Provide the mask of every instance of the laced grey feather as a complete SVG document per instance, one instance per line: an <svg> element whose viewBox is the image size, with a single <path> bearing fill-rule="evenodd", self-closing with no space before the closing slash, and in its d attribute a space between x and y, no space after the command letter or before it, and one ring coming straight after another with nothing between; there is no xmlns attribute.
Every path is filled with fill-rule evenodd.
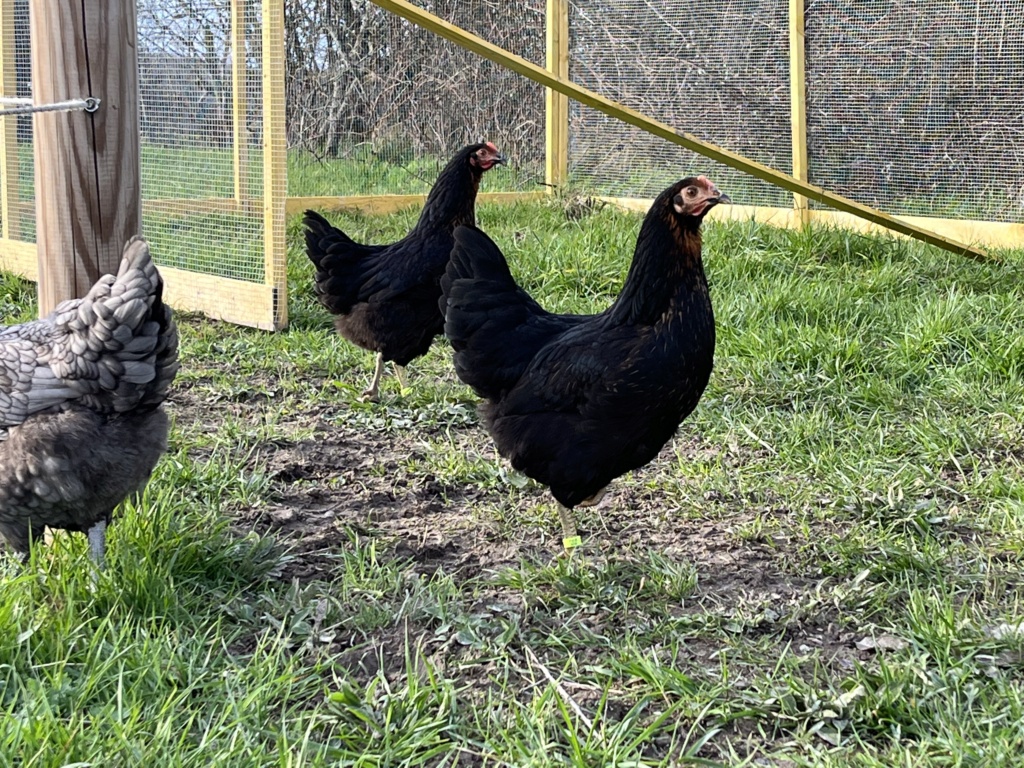
<svg viewBox="0 0 1024 768"><path fill-rule="evenodd" d="M162 281L144 240L134 237L126 246L117 277L108 274L99 280L85 297L62 302L48 317L0 330L0 430L19 425L32 415L76 403L102 414L126 413L138 408L155 407L162 403L177 371L177 331L169 308L162 304Z"/></svg>

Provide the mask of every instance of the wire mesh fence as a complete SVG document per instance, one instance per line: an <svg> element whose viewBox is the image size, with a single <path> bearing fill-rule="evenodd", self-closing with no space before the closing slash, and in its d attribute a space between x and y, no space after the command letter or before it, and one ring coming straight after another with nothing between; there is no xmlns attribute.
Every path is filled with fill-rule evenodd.
<svg viewBox="0 0 1024 768"><path fill-rule="evenodd" d="M543 88L363 0L289 0L286 4L287 115L290 153L289 194L297 196L427 192L444 162L460 147L484 137L497 143L513 160L511 167L488 177L486 190L535 190L543 178L544 138L544 92ZM545 57L545 8L543 0L512 4L495 0L440 0L422 4L440 17L541 65Z"/></svg>
<svg viewBox="0 0 1024 768"><path fill-rule="evenodd" d="M273 308L285 298L275 294L285 283L283 231L285 189L284 146L281 139L282 172L268 176L264 127L270 111L263 94L268 72L283 73L283 33L272 62L265 62L265 8L268 18L282 18L282 0L139 0L136 4L141 184L144 233L160 266L167 269L169 297L183 306L262 327L280 326L285 315ZM35 242L32 117L7 118L0 154L3 159L3 227L5 239L13 244ZM1 0L4 61L4 96L32 96L29 0ZM21 249L21 272L33 274ZM276 107L283 127L283 88ZM280 209L279 221L266 212ZM276 188L263 189L268 177Z"/></svg>
<svg viewBox="0 0 1024 768"><path fill-rule="evenodd" d="M807 146L811 183L890 213L1015 222L1024 221L1024 114L1019 105L1024 88L1024 4L989 0L902 0L807 0L805 4ZM600 3L571 3L571 77L580 83L673 126L787 173L792 170L788 12L787 0L729 0L708 6L651 0L610 0ZM650 196L683 170L702 169L746 204L789 206L790 196L577 104L571 110L570 166L576 181L608 194Z"/></svg>
<svg viewBox="0 0 1024 768"><path fill-rule="evenodd" d="M272 245L267 210L284 207L284 197L426 193L440 167L458 147L486 136L512 156L513 170L488 176L486 190L539 190L545 169L544 89L363 0L139 0L137 5L144 229L162 265L264 285L284 283L283 243ZM806 0L807 147L811 182L887 212L1012 222L1024 220L1024 4L989 0ZM789 0L728 0L702 5L653 0L569 0L569 76L578 83L671 125L787 173L792 169ZM573 102L569 111L569 183L592 194L649 197L687 172L706 172L739 203L791 207L791 195ZM441 18L539 64L545 63L546 0L416 0ZM3 118L1 224L6 242L32 242L35 234L31 116ZM0 0L4 96L31 97L28 0ZM267 127L277 119L287 140L287 171L271 172ZM284 23L279 46L264 44L269 23ZM264 87L278 75L284 80L281 98L268 99ZM222 302L243 301L229 291Z"/></svg>
<svg viewBox="0 0 1024 768"><path fill-rule="evenodd" d="M264 280L261 147L262 73L260 7L258 2L231 3L226 0L140 0L138 7L138 51L140 82L141 167L145 233L159 257L169 265L255 282ZM246 53L237 63L233 55L236 45Z"/></svg>
<svg viewBox="0 0 1024 768"><path fill-rule="evenodd" d="M1024 221L1024 3L999 0L906 0L899 2L852 0L811 0L806 12L808 119L808 151L812 182L889 212L999 221Z"/></svg>
<svg viewBox="0 0 1024 768"><path fill-rule="evenodd" d="M35 232L34 186L34 162L32 150L32 115L21 115L3 118L4 131L3 164L5 193L4 198L5 204L0 211L0 223L4 237L14 240L33 240ZM31 98L30 74L29 0L15 0L4 9L3 48L3 92L6 97Z"/></svg>
<svg viewBox="0 0 1024 768"><path fill-rule="evenodd" d="M681 130L788 173L791 169L790 106L786 0L723 0L717 3L680 3L661 0L610 0L600 3L572 2L570 6L570 78L578 83ZM788 205L793 198L784 192L576 103L570 107L570 174L577 183L610 195L650 197L682 176L704 171L737 200L752 205Z"/></svg>

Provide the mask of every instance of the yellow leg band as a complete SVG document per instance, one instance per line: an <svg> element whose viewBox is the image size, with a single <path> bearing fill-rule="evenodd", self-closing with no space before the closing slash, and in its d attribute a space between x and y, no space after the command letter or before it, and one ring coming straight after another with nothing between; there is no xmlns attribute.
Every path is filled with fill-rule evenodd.
<svg viewBox="0 0 1024 768"><path fill-rule="evenodd" d="M576 535L576 536L567 537L563 538L562 542L565 549L570 550L577 547L581 546L582 540L580 536Z"/></svg>

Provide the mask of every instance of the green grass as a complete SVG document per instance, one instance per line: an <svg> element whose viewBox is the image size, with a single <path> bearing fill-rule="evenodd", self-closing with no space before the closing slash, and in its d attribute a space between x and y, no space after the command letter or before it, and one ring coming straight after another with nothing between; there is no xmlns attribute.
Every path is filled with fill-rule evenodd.
<svg viewBox="0 0 1024 768"><path fill-rule="evenodd" d="M26 568L6 559L0 569L0 765L351 766L662 766L695 764L886 768L893 766L1016 766L1024 749L1024 652L1022 568L1024 544L1024 252L1005 252L1001 263L978 264L906 241L821 230L790 232L741 222L707 227L704 249L719 333L714 376L698 409L652 466L616 482L604 506L578 514L589 544L584 560L570 563L559 552L557 519L550 497L496 458L442 342L410 367L410 391L386 377L379 406L357 402L373 358L340 340L313 298L296 220L289 223L292 329L275 335L182 316L182 367L173 396L171 445L140 504L124 508L111 532L109 570L92 587L82 537L61 536ZM605 207L570 222L557 202L481 208L480 223L502 246L523 286L551 310L590 312L607 306L624 277L640 218ZM333 216L354 238L381 242L405 233L417 211L385 217ZM31 291L19 280L0 281L0 306L11 321L31 316Z"/></svg>

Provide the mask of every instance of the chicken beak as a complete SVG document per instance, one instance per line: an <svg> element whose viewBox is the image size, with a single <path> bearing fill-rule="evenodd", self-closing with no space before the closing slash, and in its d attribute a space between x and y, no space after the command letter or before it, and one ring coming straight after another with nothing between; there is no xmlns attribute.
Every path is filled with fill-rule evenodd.
<svg viewBox="0 0 1024 768"><path fill-rule="evenodd" d="M507 166L508 162L508 157L503 153L499 152L494 161L494 165L500 165Z"/></svg>
<svg viewBox="0 0 1024 768"><path fill-rule="evenodd" d="M713 194L711 194L705 199L705 203L701 213L697 215L703 215L713 208L720 204L731 204L732 202L731 198L726 194L719 192L717 188L713 188Z"/></svg>

